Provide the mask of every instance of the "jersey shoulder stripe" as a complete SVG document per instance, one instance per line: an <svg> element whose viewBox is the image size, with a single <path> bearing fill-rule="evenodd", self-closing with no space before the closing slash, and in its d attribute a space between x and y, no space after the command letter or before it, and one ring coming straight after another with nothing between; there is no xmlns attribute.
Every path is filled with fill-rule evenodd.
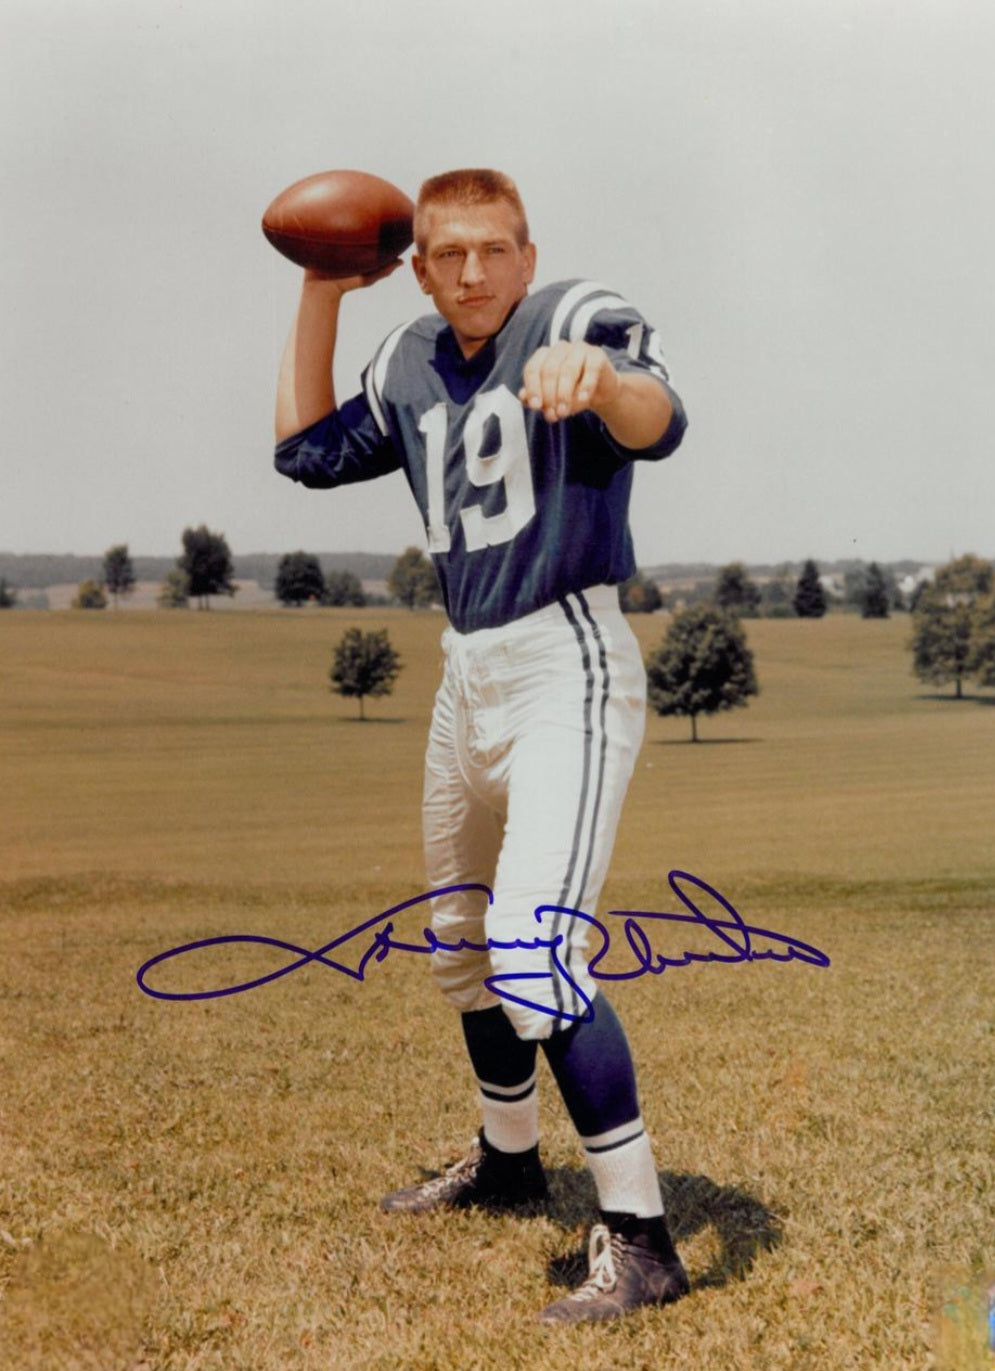
<svg viewBox="0 0 995 1371"><path fill-rule="evenodd" d="M383 409L383 389L390 361L402 337L415 321L408 321L398 327L384 340L364 376L363 382L367 400L379 428L384 436L388 436L388 428Z"/></svg>
<svg viewBox="0 0 995 1371"><path fill-rule="evenodd" d="M581 302L590 297L599 295L611 297L615 301L621 302L621 298L617 293L599 283L585 280L574 283L565 291L553 312L549 332L549 344L568 339L571 335L568 324L571 314Z"/></svg>
<svg viewBox="0 0 995 1371"><path fill-rule="evenodd" d="M558 287L563 292L552 314L548 340L550 346L559 341L577 342L588 340L617 351L616 365L647 372L669 385L670 369L663 355L658 335L642 314L617 291L593 281L578 281Z"/></svg>
<svg viewBox="0 0 995 1371"><path fill-rule="evenodd" d="M621 296L614 294L603 294L586 301L576 309L569 326L569 341L574 342L583 340L594 317L603 310L624 308L629 308Z"/></svg>
<svg viewBox="0 0 995 1371"><path fill-rule="evenodd" d="M576 322L578 307L585 303L590 304L597 299L599 303L587 313L587 321L602 308L613 307L630 308L619 293L597 281L576 281L563 294L552 314L550 325L550 345L564 341L576 341L585 335L577 330Z"/></svg>

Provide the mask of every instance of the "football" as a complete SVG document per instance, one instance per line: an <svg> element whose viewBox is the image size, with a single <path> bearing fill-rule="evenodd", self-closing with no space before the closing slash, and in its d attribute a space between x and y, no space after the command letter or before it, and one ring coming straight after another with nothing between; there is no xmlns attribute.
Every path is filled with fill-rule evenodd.
<svg viewBox="0 0 995 1371"><path fill-rule="evenodd" d="M349 170L333 170L312 175L290 185L271 202L262 218L262 231L272 246L297 265L322 271L337 278L372 273L399 257L412 243L414 206L409 198L395 185L371 174Z"/></svg>

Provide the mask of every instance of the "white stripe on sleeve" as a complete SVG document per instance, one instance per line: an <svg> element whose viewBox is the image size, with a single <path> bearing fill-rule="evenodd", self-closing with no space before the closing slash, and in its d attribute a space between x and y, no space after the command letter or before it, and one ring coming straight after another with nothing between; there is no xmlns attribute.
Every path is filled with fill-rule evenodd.
<svg viewBox="0 0 995 1371"><path fill-rule="evenodd" d="M402 335L410 325L405 322L392 332L384 342L367 372L365 382L366 397L378 426L384 436L388 436L388 429L382 406L383 387L389 363Z"/></svg>
<svg viewBox="0 0 995 1371"><path fill-rule="evenodd" d="M586 297L593 294L610 294L609 288L595 282L582 281L570 288L562 297L553 314L549 332L549 345L568 337L565 328L567 319L572 310Z"/></svg>

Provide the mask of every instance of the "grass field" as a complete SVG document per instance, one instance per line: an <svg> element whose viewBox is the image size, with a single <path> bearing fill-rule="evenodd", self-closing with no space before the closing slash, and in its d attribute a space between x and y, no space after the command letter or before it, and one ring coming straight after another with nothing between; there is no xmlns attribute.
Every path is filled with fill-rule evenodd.
<svg viewBox="0 0 995 1371"><path fill-rule="evenodd" d="M689 869L725 893L749 922L815 943L833 964L695 965L618 986L612 993L632 1039L672 1223L694 1283L690 1299L607 1328L543 1329L534 1312L578 1276L594 1199L571 1128L545 1075L541 1119L554 1199L549 1216L525 1220L472 1214L396 1220L377 1212L379 1194L462 1152L478 1121L455 1020L430 983L426 959L394 955L360 985L314 966L234 998L166 1003L141 994L134 975L146 958L184 942L230 933L272 935L312 948L421 889L419 772L439 660L440 616L389 611L5 614L1 617L0 1014L0 1367L108 1371L562 1371L696 1366L702 1371L972 1368L987 1365L962 1326L983 1274L995 1270L995 696L960 701L924 690L909 673L908 620L755 621L747 626L762 692L748 709L702 721L697 747L685 721L651 719L601 907L667 909L667 871ZM388 629L406 664L393 696L368 705L369 722L326 688L333 642L355 622ZM167 964L169 989L234 983L282 964L275 952L234 947ZM661 636L662 619L632 621L647 647Z"/></svg>

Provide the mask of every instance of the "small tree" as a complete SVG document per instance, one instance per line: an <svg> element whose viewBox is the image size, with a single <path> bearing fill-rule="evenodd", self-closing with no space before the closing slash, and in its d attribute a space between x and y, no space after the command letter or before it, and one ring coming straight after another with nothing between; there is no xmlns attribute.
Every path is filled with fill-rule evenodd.
<svg viewBox="0 0 995 1371"><path fill-rule="evenodd" d="M793 616L794 577L789 566L785 565L776 569L772 578L763 585L761 592L763 614L773 618L787 618Z"/></svg>
<svg viewBox="0 0 995 1371"><path fill-rule="evenodd" d="M963 696L963 678L967 674L971 650L971 606L966 603L957 603L934 585L920 595L913 618L912 648L914 673L923 682L940 685L953 681L957 700Z"/></svg>
<svg viewBox="0 0 995 1371"><path fill-rule="evenodd" d="M189 601L189 579L186 573L176 566L168 572L161 583L157 599L159 607L167 609L187 608Z"/></svg>
<svg viewBox="0 0 995 1371"><path fill-rule="evenodd" d="M416 547L410 546L398 557L388 578L387 585L392 596L402 605L411 609L424 608L441 600L441 593L437 577L430 559Z"/></svg>
<svg viewBox="0 0 995 1371"><path fill-rule="evenodd" d="M740 562L734 562L720 568L715 594L715 600L719 607L743 617L757 617L762 599L760 591L748 575L745 566Z"/></svg>
<svg viewBox="0 0 995 1371"><path fill-rule="evenodd" d="M359 628L350 628L343 636L336 647L330 677L333 690L345 697L355 697L359 700L360 719L365 719L364 700L367 695L375 697L391 694L394 682L401 669L401 659L389 642L387 631L381 630L364 633Z"/></svg>
<svg viewBox="0 0 995 1371"><path fill-rule="evenodd" d="M696 605L674 615L661 646L647 661L648 699L653 709L662 716L673 715L689 717L691 721L692 742L698 742L697 716L747 704L747 697L758 694L753 658L738 619L728 612L709 605Z"/></svg>
<svg viewBox="0 0 995 1371"><path fill-rule="evenodd" d="M886 577L877 563L873 561L868 568L860 601L862 617L866 619L885 619L889 617L891 597Z"/></svg>
<svg viewBox="0 0 995 1371"><path fill-rule="evenodd" d="M975 675L982 686L995 686L995 595L990 595L978 601L974 608L972 642L968 664L968 669Z"/></svg>
<svg viewBox="0 0 995 1371"><path fill-rule="evenodd" d="M658 583L638 570L633 576L621 584L619 588L620 605L623 612L628 614L639 613L651 613L661 608L663 600Z"/></svg>
<svg viewBox="0 0 995 1371"><path fill-rule="evenodd" d="M0 578L0 610L14 608L17 602L17 592L13 588L9 587L6 578Z"/></svg>
<svg viewBox="0 0 995 1371"><path fill-rule="evenodd" d="M802 572L798 581L793 601L795 612L798 617L822 617L826 612L826 598L819 576L817 564L809 558L804 564Z"/></svg>
<svg viewBox="0 0 995 1371"><path fill-rule="evenodd" d="M966 555L938 569L932 584L925 587L916 599L911 643L914 673L926 683L940 684L953 680L957 700L963 697L963 677L983 668L975 665L984 631L979 639L978 622L984 623L986 617L981 607L992 592L995 573L992 565L972 555Z"/></svg>
<svg viewBox="0 0 995 1371"><path fill-rule="evenodd" d="M284 604L298 606L309 601L321 602L325 592L325 580L318 557L303 551L283 555L278 566L274 589L276 597Z"/></svg>
<svg viewBox="0 0 995 1371"><path fill-rule="evenodd" d="M363 607L368 601L360 580L354 573L348 570L330 571L325 580L324 603L330 606L340 607L344 606Z"/></svg>
<svg viewBox="0 0 995 1371"><path fill-rule="evenodd" d="M188 594L197 598L199 609L210 608L210 596L219 594L234 595L237 589L233 581L234 568L231 553L224 535L210 531L204 524L195 529L186 528L182 534L183 551L176 564L188 577Z"/></svg>
<svg viewBox="0 0 995 1371"><path fill-rule="evenodd" d="M104 554L103 565L104 586L111 595L115 610L118 606L119 597L133 593L136 581L134 570L127 545L115 545Z"/></svg>
<svg viewBox="0 0 995 1371"><path fill-rule="evenodd" d="M72 603L72 608L90 610L97 609L101 610L107 607L107 597L103 585L99 582L93 579L82 582L78 587L77 593Z"/></svg>

